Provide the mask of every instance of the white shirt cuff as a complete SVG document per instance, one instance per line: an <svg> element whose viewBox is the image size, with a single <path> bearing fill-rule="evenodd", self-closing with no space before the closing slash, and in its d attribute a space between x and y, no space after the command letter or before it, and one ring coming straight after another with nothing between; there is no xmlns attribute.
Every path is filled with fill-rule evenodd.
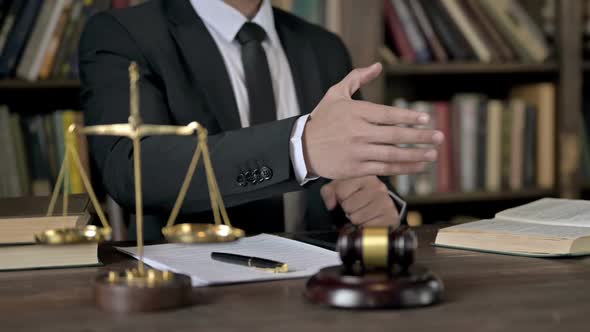
<svg viewBox="0 0 590 332"><path fill-rule="evenodd" d="M307 182L315 180L319 178L318 176L314 176L308 173L303 153L302 138L305 125L310 115L308 114L298 118L292 130L290 141L290 156L296 179L298 183L302 186L306 184Z"/></svg>

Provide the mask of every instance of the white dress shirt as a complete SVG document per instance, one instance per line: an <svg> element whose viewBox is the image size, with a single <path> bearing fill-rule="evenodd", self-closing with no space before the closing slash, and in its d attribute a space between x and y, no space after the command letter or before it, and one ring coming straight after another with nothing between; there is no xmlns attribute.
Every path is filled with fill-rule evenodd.
<svg viewBox="0 0 590 332"><path fill-rule="evenodd" d="M241 126L247 128L250 124L250 113L248 95L243 65L241 58L241 46L235 38L242 26L249 20L237 10L221 0L191 0L191 4L204 23L208 31L213 38L223 58L231 83L238 108ZM263 28L267 35L267 39L262 42L262 46L265 51L271 75L276 104L277 120L283 119L301 114L290 67L284 50L282 46L275 27L273 11L270 0L263 0L255 17L250 21L257 24ZM292 130L290 142L290 157L297 181L301 185L318 178L308 174L303 153L302 142L303 131L308 115L304 115L297 120ZM286 230L295 231L301 223L303 215L303 200L300 193L290 193L285 195L285 210Z"/></svg>

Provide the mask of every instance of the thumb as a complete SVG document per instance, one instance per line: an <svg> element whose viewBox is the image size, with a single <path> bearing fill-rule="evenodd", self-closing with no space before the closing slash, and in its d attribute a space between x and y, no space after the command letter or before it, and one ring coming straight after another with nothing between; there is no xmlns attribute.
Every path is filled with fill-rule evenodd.
<svg viewBox="0 0 590 332"><path fill-rule="evenodd" d="M341 81L337 85L342 94L349 98L362 86L370 82L380 75L382 69L382 65L378 62L367 67L357 68L353 70Z"/></svg>
<svg viewBox="0 0 590 332"><path fill-rule="evenodd" d="M333 210L337 205L337 199L335 187L332 183L330 183L323 186L320 191L323 200L326 207L329 211Z"/></svg>

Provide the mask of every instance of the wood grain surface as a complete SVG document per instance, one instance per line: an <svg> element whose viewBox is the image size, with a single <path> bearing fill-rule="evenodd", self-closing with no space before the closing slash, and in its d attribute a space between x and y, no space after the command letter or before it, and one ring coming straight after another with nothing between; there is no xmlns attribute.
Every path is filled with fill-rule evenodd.
<svg viewBox="0 0 590 332"><path fill-rule="evenodd" d="M0 331L209 331L340 331L405 331L590 331L590 258L560 259L539 259L488 254L430 247L437 230L434 226L417 229L421 243L417 261L435 271L445 282L445 298L442 304L427 308L396 311L362 311L336 310L309 304L302 296L305 279L235 285L193 289L194 306L182 309L156 313L121 315L103 313L95 308L92 296L94 278L100 270L132 267L133 261L105 246L101 247L101 258L106 263L105 267L11 272L0 273Z"/></svg>

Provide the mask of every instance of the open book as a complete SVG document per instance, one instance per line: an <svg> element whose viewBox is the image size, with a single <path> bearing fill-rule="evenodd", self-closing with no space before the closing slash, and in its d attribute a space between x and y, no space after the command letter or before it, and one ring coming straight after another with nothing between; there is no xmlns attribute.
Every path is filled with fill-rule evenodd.
<svg viewBox="0 0 590 332"><path fill-rule="evenodd" d="M500 212L496 214L494 219L482 220L450 227L439 230L435 242L436 246L511 254L542 257L584 255L590 255L590 201L547 198L543 198L534 202Z"/></svg>

